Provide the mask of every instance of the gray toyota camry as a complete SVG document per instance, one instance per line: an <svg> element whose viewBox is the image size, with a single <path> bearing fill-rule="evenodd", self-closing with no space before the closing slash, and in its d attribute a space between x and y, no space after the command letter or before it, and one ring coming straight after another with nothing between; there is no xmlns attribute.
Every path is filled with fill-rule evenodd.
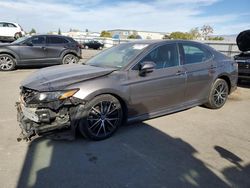
<svg viewBox="0 0 250 188"><path fill-rule="evenodd" d="M151 41L139 41L121 44L112 48L106 50L91 59L83 65L78 64L66 65L62 65L41 69L31 75L21 83L20 101L17 102L18 118L22 132L18 140L24 139L29 141L33 135L42 135L55 132L61 130L79 130L82 135L93 140L101 140L110 137L124 123L135 121L141 121L179 111L199 105L204 105L212 109L217 109L222 107L225 103L229 94L236 89L238 67L236 63L231 59L210 47L200 43L191 41L171 40Z"/></svg>

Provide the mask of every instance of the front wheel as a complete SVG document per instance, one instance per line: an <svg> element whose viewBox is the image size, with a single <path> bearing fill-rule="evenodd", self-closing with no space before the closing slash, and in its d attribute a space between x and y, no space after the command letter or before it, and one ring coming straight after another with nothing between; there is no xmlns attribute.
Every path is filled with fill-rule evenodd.
<svg viewBox="0 0 250 188"><path fill-rule="evenodd" d="M225 103L228 97L229 90L227 82L223 79L217 79L213 84L212 88L211 88L208 101L205 105L206 106L209 108L214 109L218 109L222 107Z"/></svg>
<svg viewBox="0 0 250 188"><path fill-rule="evenodd" d="M15 69L16 67L16 63L15 59L11 56L7 54L0 54L0 70L3 71L10 71Z"/></svg>
<svg viewBox="0 0 250 188"><path fill-rule="evenodd" d="M62 61L63 64L74 64L78 63L79 59L78 57L72 54L68 54L66 55L65 55Z"/></svg>
<svg viewBox="0 0 250 188"><path fill-rule="evenodd" d="M107 138L113 135L121 124L122 124L123 113L122 107L118 99L111 95L105 94L106 95L101 95L96 97L88 103L86 105L85 111L83 112L82 117L79 124L79 130L82 135L87 137L93 140L102 140Z"/></svg>

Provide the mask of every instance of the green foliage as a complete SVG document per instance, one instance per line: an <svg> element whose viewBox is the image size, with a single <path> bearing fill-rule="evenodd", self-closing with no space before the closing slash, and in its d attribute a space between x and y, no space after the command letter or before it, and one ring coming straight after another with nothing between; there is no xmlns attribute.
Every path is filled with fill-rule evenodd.
<svg viewBox="0 0 250 188"><path fill-rule="evenodd" d="M182 39L189 40L193 39L193 36L189 33L187 32L183 33L185 32L180 32L176 31L178 32L172 32L169 37L172 39Z"/></svg>
<svg viewBox="0 0 250 188"><path fill-rule="evenodd" d="M164 35L162 39L171 39L171 37L170 36L166 34L167 35Z"/></svg>
<svg viewBox="0 0 250 188"><path fill-rule="evenodd" d="M36 33L36 31L33 27L29 33L31 35Z"/></svg>
<svg viewBox="0 0 250 188"><path fill-rule="evenodd" d="M134 34L130 35L129 34L128 39L136 39L138 37Z"/></svg>
<svg viewBox="0 0 250 188"><path fill-rule="evenodd" d="M222 37L215 36L217 37L209 37L208 40L215 40L220 41L224 40L224 38Z"/></svg>
<svg viewBox="0 0 250 188"><path fill-rule="evenodd" d="M58 31L58 35L61 35L61 31L59 27Z"/></svg>
<svg viewBox="0 0 250 188"><path fill-rule="evenodd" d="M112 37L111 33L106 31L102 31L100 37L103 37L112 38Z"/></svg>

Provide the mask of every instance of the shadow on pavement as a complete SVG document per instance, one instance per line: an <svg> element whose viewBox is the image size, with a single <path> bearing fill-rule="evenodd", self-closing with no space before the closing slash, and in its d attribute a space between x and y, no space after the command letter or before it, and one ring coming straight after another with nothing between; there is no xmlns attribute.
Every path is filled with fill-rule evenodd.
<svg viewBox="0 0 250 188"><path fill-rule="evenodd" d="M30 143L19 180L17 187L33 187L37 188L52 187L102 187L134 187L138 188L153 187L171 187L175 188L188 187L217 187L221 188L230 187L220 179L199 160L193 156L197 151L190 145L181 139L172 137L144 123L137 124L123 127L112 137L106 140L97 142L89 141L79 138L72 142L66 141L55 141L43 138L39 138ZM231 178L237 171L228 169L225 173Z"/></svg>
<svg viewBox="0 0 250 188"><path fill-rule="evenodd" d="M234 167L230 167L223 170L222 172L223 174L231 184L233 188L234 187L245 188L249 188L250 186L250 164L243 166L239 163L242 162L243 162L241 158L229 151L219 146L215 146L214 149L219 153L221 157L229 161L235 165Z"/></svg>

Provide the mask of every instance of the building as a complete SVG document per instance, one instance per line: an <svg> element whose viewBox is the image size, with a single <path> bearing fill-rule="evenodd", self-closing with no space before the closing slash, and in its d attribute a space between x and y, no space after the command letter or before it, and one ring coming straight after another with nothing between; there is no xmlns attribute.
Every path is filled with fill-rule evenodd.
<svg viewBox="0 0 250 188"><path fill-rule="evenodd" d="M161 32L145 31L130 30L116 29L114 30L108 30L108 32L110 32L112 36L112 38L117 39L126 39L131 35L135 35L137 39L162 39L167 33L167 35L170 33Z"/></svg>

